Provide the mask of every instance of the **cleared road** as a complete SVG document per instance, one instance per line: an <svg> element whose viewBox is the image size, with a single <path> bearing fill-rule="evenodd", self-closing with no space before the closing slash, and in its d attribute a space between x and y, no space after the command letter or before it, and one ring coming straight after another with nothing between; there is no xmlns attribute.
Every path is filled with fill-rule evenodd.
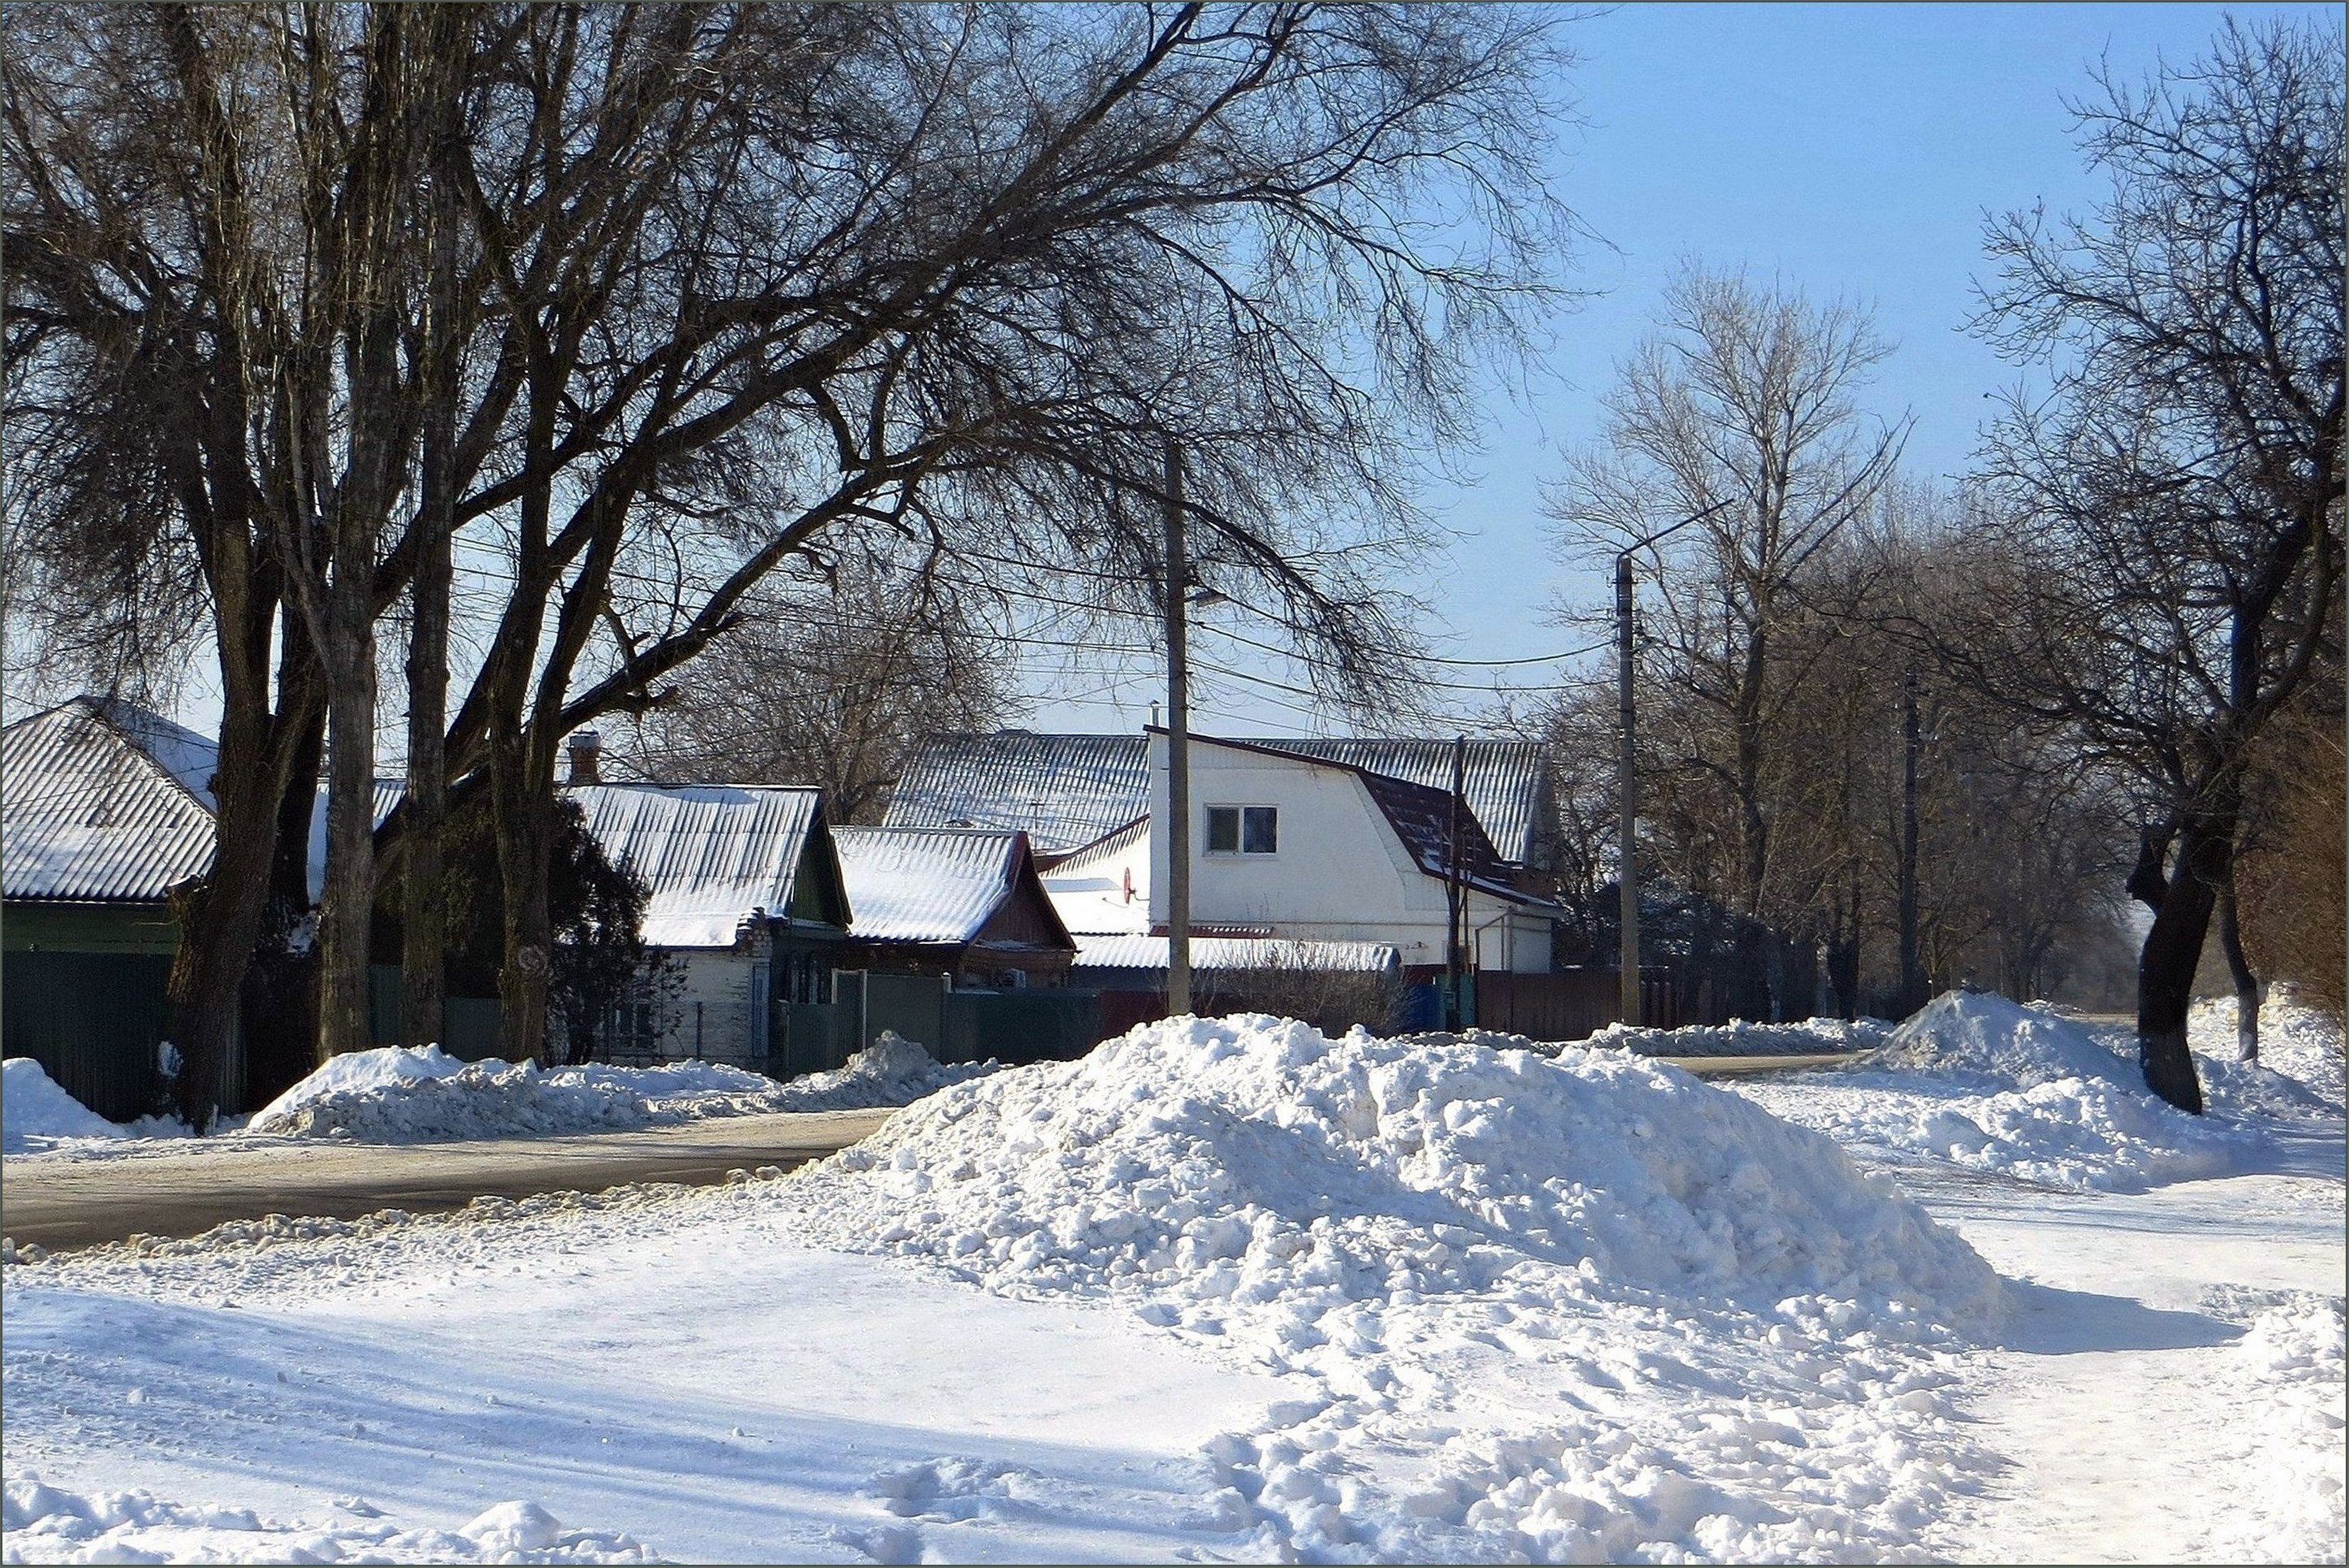
<svg viewBox="0 0 2349 1568"><path fill-rule="evenodd" d="M285 1141L259 1148L222 1143L176 1151L90 1160L9 1160L0 1176L0 1230L12 1241L61 1250L126 1239L134 1234L191 1236L222 1222L275 1214L349 1219L387 1208L421 1212L458 1209L480 1196L523 1197L565 1191L593 1191L640 1181L717 1185L730 1170L774 1166L789 1169L833 1152L877 1130L893 1111L875 1109L713 1119L641 1131L408 1145Z"/></svg>

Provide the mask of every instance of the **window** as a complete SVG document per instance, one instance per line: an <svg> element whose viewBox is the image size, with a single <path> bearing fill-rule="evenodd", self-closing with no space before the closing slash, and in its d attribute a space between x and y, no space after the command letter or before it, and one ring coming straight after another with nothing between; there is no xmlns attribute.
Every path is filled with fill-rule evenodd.
<svg viewBox="0 0 2349 1568"><path fill-rule="evenodd" d="M1206 809L1206 853L1269 855L1278 852L1278 809L1268 806L1211 807Z"/></svg>

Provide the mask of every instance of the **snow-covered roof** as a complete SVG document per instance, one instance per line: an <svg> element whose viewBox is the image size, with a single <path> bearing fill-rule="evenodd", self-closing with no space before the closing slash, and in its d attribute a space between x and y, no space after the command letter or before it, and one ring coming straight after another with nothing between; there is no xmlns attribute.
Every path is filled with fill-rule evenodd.
<svg viewBox="0 0 2349 1568"><path fill-rule="evenodd" d="M1277 968L1310 971L1382 972L1400 968L1400 951L1392 944L1366 942L1194 935L1190 941L1190 962L1194 971L1242 971ZM1079 936L1074 969L1165 970L1168 964L1169 938L1164 935L1123 934Z"/></svg>
<svg viewBox="0 0 2349 1568"><path fill-rule="evenodd" d="M927 740L894 790L885 820L888 826L959 825L1026 830L1040 855L1064 855L1148 813L1150 803L1149 738L1141 735L1053 735L1015 730L985 735L939 736ZM1537 742L1472 738L1464 744L1464 792L1466 803L1501 859L1517 866L1533 862L1549 798L1545 748ZM1448 738L1247 739L1238 743L1302 756L1450 793L1454 747Z"/></svg>
<svg viewBox="0 0 2349 1568"><path fill-rule="evenodd" d="M958 944L972 941L1015 890L1030 861L1024 836L1017 831L969 828L842 828L833 832L853 911L852 935L868 941Z"/></svg>
<svg viewBox="0 0 2349 1568"><path fill-rule="evenodd" d="M12 899L160 903L173 885L209 872L216 835L209 788L212 748L203 738L128 702L83 696L15 722L0 734L0 891Z"/></svg>
<svg viewBox="0 0 2349 1568"><path fill-rule="evenodd" d="M583 809L589 830L615 864L626 861L651 889L641 932L647 944L666 947L725 947L732 945L743 922L757 916L782 917L790 911L798 872L812 834L829 844L817 789L782 786L604 784L570 787L564 792Z"/></svg>
<svg viewBox="0 0 2349 1568"><path fill-rule="evenodd" d="M958 826L1020 830L1028 833L1038 853L1055 856L1082 846L1148 812L1150 789L1149 746L1142 735L1044 735L1022 730L983 735L951 735L930 738L895 786L884 819L887 827Z"/></svg>

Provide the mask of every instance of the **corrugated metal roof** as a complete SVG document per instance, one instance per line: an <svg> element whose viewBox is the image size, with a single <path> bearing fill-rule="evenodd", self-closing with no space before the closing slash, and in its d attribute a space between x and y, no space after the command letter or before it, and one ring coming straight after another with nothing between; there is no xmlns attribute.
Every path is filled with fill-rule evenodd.
<svg viewBox="0 0 2349 1568"><path fill-rule="evenodd" d="M628 861L651 890L641 930L647 944L667 947L725 947L732 944L742 922L759 913L780 917L790 909L797 869L821 816L818 790L778 786L660 785L612 784L570 787L564 791L585 811L588 827L613 862Z"/></svg>
<svg viewBox="0 0 2349 1568"><path fill-rule="evenodd" d="M1392 944L1366 942L1193 936L1189 944L1193 971L1237 971L1280 968L1313 971L1381 972L1400 967L1400 951ZM1162 934L1080 935L1074 971L1092 969L1164 970L1167 966L1169 939Z"/></svg>
<svg viewBox="0 0 2349 1568"><path fill-rule="evenodd" d="M132 705L82 696L0 729L0 889L8 898L157 903L176 884L210 870L216 835L208 794L199 798L183 777L201 762L202 738ZM138 742L140 735L160 740L182 768L170 769Z"/></svg>
<svg viewBox="0 0 2349 1568"><path fill-rule="evenodd" d="M1148 735L1055 735L1007 730L997 734L946 736L930 738L897 785L884 820L890 826L969 826L1024 829L1041 855L1065 854L1147 813L1151 787ZM1464 796L1501 860L1524 865L1534 857L1545 810L1545 748L1537 742L1473 738L1464 747ZM1452 780L1452 741L1423 738L1266 739L1237 742L1338 764L1449 793Z"/></svg>
<svg viewBox="0 0 2349 1568"><path fill-rule="evenodd" d="M1463 795L1500 859L1517 864L1531 863L1545 808L1546 755L1539 742L1470 738L1464 747ZM1450 795L1453 780L1453 742L1443 738L1340 738L1337 739L1268 739L1254 744L1339 763L1362 771L1404 780Z"/></svg>
<svg viewBox="0 0 2349 1568"><path fill-rule="evenodd" d="M894 789L884 824L890 827L957 826L1025 830L1038 852L1054 856L1080 847L1147 813L1151 789L1147 737L1137 735L1042 735L1023 730L992 734L941 736L930 738Z"/></svg>
<svg viewBox="0 0 2349 1568"><path fill-rule="evenodd" d="M1012 892L1022 852L1020 834L1009 830L882 827L838 829L833 832L854 913L851 934L870 941L956 944L972 941Z"/></svg>

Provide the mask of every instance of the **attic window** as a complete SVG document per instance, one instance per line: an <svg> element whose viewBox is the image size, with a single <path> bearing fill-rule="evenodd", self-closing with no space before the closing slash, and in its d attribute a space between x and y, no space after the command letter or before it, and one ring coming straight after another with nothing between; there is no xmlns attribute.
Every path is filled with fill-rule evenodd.
<svg viewBox="0 0 2349 1568"><path fill-rule="evenodd" d="M1278 852L1278 809L1270 806L1227 807L1213 806L1206 809L1206 852L1212 855L1229 854L1270 855Z"/></svg>

